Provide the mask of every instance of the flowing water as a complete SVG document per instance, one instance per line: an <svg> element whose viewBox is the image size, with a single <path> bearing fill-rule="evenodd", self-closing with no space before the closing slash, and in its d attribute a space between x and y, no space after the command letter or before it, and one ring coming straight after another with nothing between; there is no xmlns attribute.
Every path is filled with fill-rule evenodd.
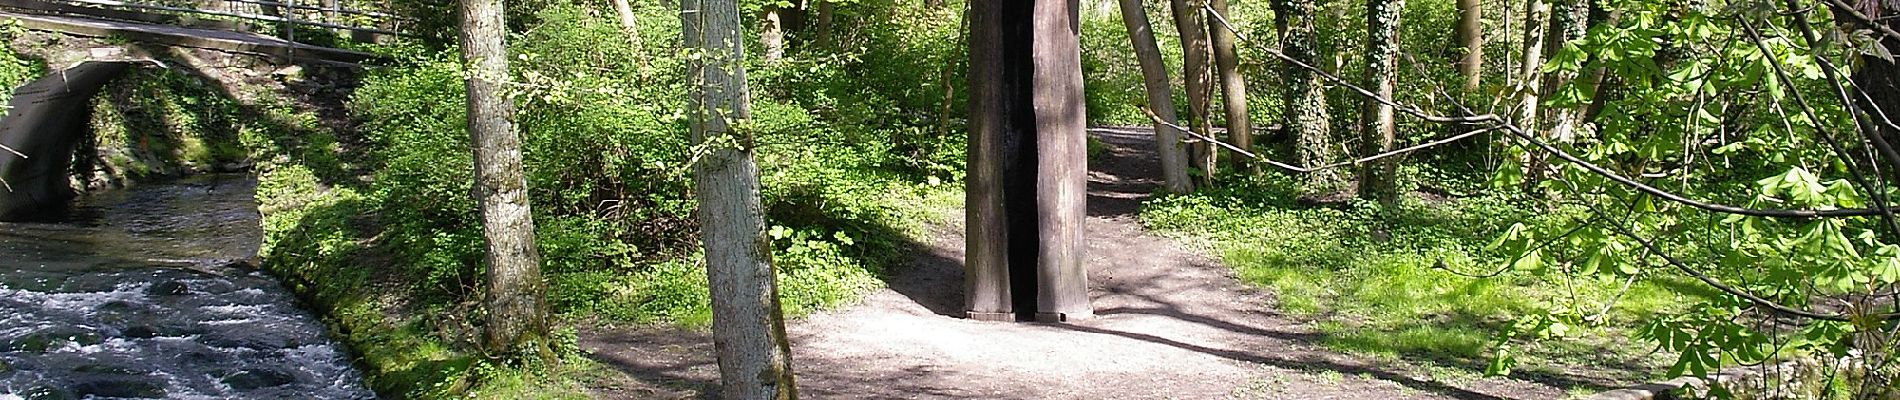
<svg viewBox="0 0 1900 400"><path fill-rule="evenodd" d="M255 181L241 175L214 175L106 192L81 198L67 216L50 223L0 223L0 399L161 398L288 398L353 399L373 397L342 348L271 276L248 268L261 237L254 197Z"/></svg>

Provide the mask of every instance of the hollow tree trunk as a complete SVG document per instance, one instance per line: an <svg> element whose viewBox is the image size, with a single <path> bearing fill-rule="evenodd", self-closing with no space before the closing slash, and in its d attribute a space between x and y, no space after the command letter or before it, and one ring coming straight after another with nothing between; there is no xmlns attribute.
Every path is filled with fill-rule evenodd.
<svg viewBox="0 0 1900 400"><path fill-rule="evenodd" d="M694 166L698 210L711 295L713 337L721 376L723 399L791 399L796 397L790 354L765 230L751 132L732 129L730 122L749 118L749 97L743 65L744 58L737 4L732 0L682 0L684 46L704 53L689 60L687 75L693 84L689 99L689 128L694 146L714 145Z"/></svg>
<svg viewBox="0 0 1900 400"><path fill-rule="evenodd" d="M1215 63L1220 79L1226 125L1231 144L1247 152L1253 152L1253 136L1251 129L1246 82L1238 70L1238 58L1236 52L1236 34L1232 29L1238 28L1219 22L1225 20L1229 23L1233 23L1226 0L1210 0L1209 30ZM1259 173L1259 166L1250 158L1235 154L1231 159L1235 169Z"/></svg>
<svg viewBox="0 0 1900 400"><path fill-rule="evenodd" d="M1387 99L1392 99L1396 82L1396 55L1399 45L1398 31L1404 0L1367 0L1368 64L1365 71L1365 83L1378 95ZM1394 118L1394 106L1367 98L1362 100L1362 116L1365 120L1361 127L1362 154L1368 156L1393 150L1396 140L1396 130ZM1381 205L1389 208L1397 204L1399 197L1395 183L1396 160L1391 157L1364 165L1360 171L1359 192L1361 197L1377 200Z"/></svg>
<svg viewBox="0 0 1900 400"><path fill-rule="evenodd" d="M1091 318L1082 245L1086 186L1086 140L1076 0L1038 0L1034 1L983 1L971 3L971 35L969 177L966 181L966 293L967 315L972 319L1062 321Z"/></svg>
<svg viewBox="0 0 1900 400"><path fill-rule="evenodd" d="M492 354L519 354L523 352L546 359L553 358L545 339L548 332L545 285L540 273L534 238L534 227L523 170L520 139L512 122L515 109L504 88L509 78L507 56L503 40L506 33L502 0L466 0L461 3L461 45L464 62L470 69L465 80L468 129L474 154L474 195L479 203L485 247L486 305L484 347Z"/></svg>
<svg viewBox="0 0 1900 400"><path fill-rule="evenodd" d="M1141 68L1149 108L1166 123L1178 124L1166 66L1154 37L1142 0L1118 0L1122 17ZM1166 188L1172 193L1185 193L1192 190L1192 183L1187 172L1187 156L1180 133L1174 126L1156 123L1154 127L1158 153Z"/></svg>

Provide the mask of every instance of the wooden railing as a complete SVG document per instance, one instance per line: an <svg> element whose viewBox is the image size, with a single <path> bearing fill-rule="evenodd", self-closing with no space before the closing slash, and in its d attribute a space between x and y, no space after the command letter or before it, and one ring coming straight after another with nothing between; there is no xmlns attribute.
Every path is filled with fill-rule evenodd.
<svg viewBox="0 0 1900 400"><path fill-rule="evenodd" d="M414 25L415 19L377 11L345 7L342 0L198 0L194 1L130 0L0 0L0 7L42 14L73 15L95 18L176 25L195 28L203 28L273 34L291 42L308 43L311 37L297 38L298 30L329 30L343 40L374 41L378 35L416 37L427 36L409 33L408 29Z"/></svg>

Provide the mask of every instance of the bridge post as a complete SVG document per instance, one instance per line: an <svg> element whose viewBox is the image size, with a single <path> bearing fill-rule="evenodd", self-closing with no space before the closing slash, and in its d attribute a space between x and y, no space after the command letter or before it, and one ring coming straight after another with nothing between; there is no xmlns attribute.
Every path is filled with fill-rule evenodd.
<svg viewBox="0 0 1900 400"><path fill-rule="evenodd" d="M970 129L966 191L966 314L971 319L1060 321L1091 318L1083 251L1086 186L1086 141L1076 0L976 0L971 3Z"/></svg>

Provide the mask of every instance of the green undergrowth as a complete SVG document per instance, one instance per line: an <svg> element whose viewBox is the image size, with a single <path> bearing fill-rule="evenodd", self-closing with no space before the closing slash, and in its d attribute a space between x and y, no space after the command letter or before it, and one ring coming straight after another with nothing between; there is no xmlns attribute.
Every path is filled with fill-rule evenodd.
<svg viewBox="0 0 1900 400"><path fill-rule="evenodd" d="M133 67L122 76L105 86L92 101L90 127L92 152L83 151L76 164L93 186L119 186L129 183L209 170L226 169L247 159L248 155L238 142L238 131L241 106L221 93L216 85L187 71L141 66Z"/></svg>
<svg viewBox="0 0 1900 400"><path fill-rule="evenodd" d="M475 347L481 327L482 240L476 205L469 193L473 164L464 123L463 70L455 52L398 44L381 49L397 61L368 71L346 104L356 130L340 133L319 128L312 114L287 104L255 106L254 120L277 122L243 132L244 144L262 160L258 195L266 233L264 263L309 300L359 355L371 386L385 396L404 398L577 398L613 372L578 353L575 326L660 325L705 330L711 318L691 185L694 148L685 142L683 58L671 48L633 46L610 14L571 4L553 4L516 17L526 29L510 38L518 124L548 299L558 321L553 345L565 358L557 365L503 365L487 362ZM906 70L933 70L942 57L907 57L939 50L955 37L943 34L940 42L912 43L902 31L876 32L851 38L885 46L867 46L848 56L796 53L780 64L752 66L752 119L738 125L756 135L764 205L784 309L790 318L850 303L881 283L884 272L909 258L922 226L958 202L959 139L936 135L940 91L918 89ZM655 7L639 14L643 43L665 43L678 37L678 15ZM945 30L945 23L918 25L892 21L890 29Z"/></svg>
<svg viewBox="0 0 1900 400"><path fill-rule="evenodd" d="M1337 350L1383 358L1417 360L1436 370L1471 376L1482 374L1500 349L1511 349L1531 379L1563 377L1565 368L1586 368L1609 371L1625 380L1642 379L1651 368L1647 346L1629 346L1637 318L1680 307L1682 293L1706 293L1685 281L1660 276L1636 280L1624 290L1624 280L1567 272L1568 265L1525 266L1502 270L1515 261L1486 246L1511 229L1552 230L1567 228L1583 215L1579 209L1542 210L1499 196L1425 200L1413 195L1396 210L1380 211L1377 205L1358 200L1326 205L1300 204L1296 183L1283 175L1266 175L1190 194L1156 199L1145 206L1142 219L1148 227L1213 251L1247 283L1270 289L1280 310L1310 322L1324 345ZM1613 298L1615 305L1596 320L1613 322L1566 328L1572 340L1534 344L1499 337L1522 320L1554 312L1553 307L1579 307L1578 314L1595 315Z"/></svg>

